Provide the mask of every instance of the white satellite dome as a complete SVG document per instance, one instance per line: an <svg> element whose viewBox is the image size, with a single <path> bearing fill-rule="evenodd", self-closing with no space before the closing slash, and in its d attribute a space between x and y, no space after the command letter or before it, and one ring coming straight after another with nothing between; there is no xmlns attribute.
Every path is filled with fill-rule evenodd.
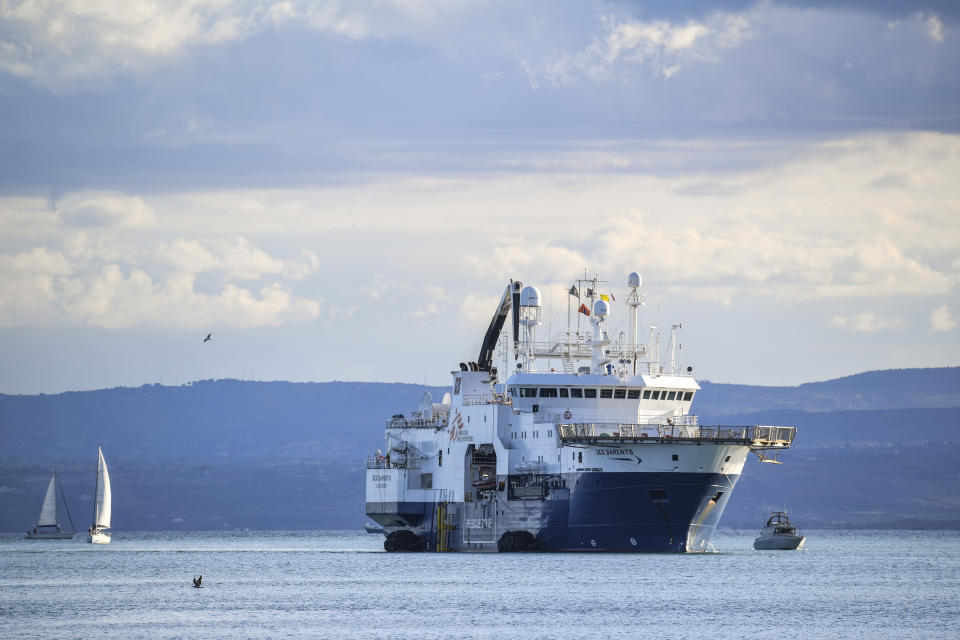
<svg viewBox="0 0 960 640"><path fill-rule="evenodd" d="M520 296L520 307L541 307L541 295L538 289L535 286L529 285L522 289Z"/></svg>
<svg viewBox="0 0 960 640"><path fill-rule="evenodd" d="M601 318L605 317L609 315L609 306L607 302L601 299L595 302L593 306L593 311L594 315Z"/></svg>
<svg viewBox="0 0 960 640"><path fill-rule="evenodd" d="M628 276L628 287L635 288L640 287L642 282L640 274L636 272L631 272Z"/></svg>

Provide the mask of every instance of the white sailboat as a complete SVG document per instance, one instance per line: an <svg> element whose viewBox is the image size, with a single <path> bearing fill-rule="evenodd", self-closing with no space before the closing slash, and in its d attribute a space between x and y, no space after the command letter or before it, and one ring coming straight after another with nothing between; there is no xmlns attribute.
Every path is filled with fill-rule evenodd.
<svg viewBox="0 0 960 640"><path fill-rule="evenodd" d="M108 470L101 450L98 446L98 455L99 453L93 522L88 532L88 542L96 544L109 544L111 535L106 530L110 528L111 518L111 491Z"/></svg>
<svg viewBox="0 0 960 640"><path fill-rule="evenodd" d="M26 539L72 539L75 534L75 530L56 471L54 471L49 482L36 526L25 535ZM63 531L59 525L57 492L58 487L63 498L64 506L71 524L71 531Z"/></svg>

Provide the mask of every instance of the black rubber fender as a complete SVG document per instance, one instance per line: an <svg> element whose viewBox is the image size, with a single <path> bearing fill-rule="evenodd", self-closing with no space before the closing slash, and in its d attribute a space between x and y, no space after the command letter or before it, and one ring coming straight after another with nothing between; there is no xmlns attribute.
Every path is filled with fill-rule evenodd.
<svg viewBox="0 0 960 640"><path fill-rule="evenodd" d="M498 552L528 552L536 549L537 543L535 536L528 531L508 531L503 534L498 541L497 546Z"/></svg>
<svg viewBox="0 0 960 640"><path fill-rule="evenodd" d="M405 529L400 529L392 532L388 534L384 542L384 549L389 552L413 552L425 550L425 540L412 531Z"/></svg>

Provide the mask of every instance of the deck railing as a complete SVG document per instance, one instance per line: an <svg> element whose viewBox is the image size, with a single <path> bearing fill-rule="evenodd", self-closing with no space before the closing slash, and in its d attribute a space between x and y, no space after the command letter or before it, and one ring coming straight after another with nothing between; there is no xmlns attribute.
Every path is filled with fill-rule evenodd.
<svg viewBox="0 0 960 640"><path fill-rule="evenodd" d="M489 394L467 395L462 396L462 403L464 406L468 406L492 404L512 404L512 401L508 395L496 393L491 393Z"/></svg>
<svg viewBox="0 0 960 640"><path fill-rule="evenodd" d="M656 428L660 426L699 427L698 415L685 415L673 417L666 417L662 415L655 416L640 416L637 423L628 423L627 426L640 427L651 427ZM581 412L576 416L586 424L596 424L605 426L622 424L613 416L600 414L596 415L584 415L585 412ZM541 413L534 414L533 419L534 424L568 424L572 414L565 417L559 413Z"/></svg>
<svg viewBox="0 0 960 640"><path fill-rule="evenodd" d="M446 427L448 423L448 414L442 414L429 418L401 417L395 417L386 421L386 427L396 429L426 429L430 428L439 430Z"/></svg>
<svg viewBox="0 0 960 640"><path fill-rule="evenodd" d="M671 423L654 425L646 424L596 423L570 423L557 425L558 433L562 441L611 441L640 440L734 442L746 444L755 449L786 448L793 442L797 428L786 426L703 426L676 424Z"/></svg>
<svg viewBox="0 0 960 640"><path fill-rule="evenodd" d="M385 456L375 457L377 456L371 456L366 459L366 469L417 469L421 468L421 460L417 458L406 458L403 456L395 457L388 462Z"/></svg>

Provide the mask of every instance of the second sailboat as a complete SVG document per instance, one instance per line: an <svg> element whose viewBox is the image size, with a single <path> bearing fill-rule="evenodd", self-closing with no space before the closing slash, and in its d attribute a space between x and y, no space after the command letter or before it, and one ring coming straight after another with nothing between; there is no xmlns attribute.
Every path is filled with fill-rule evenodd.
<svg viewBox="0 0 960 640"><path fill-rule="evenodd" d="M110 543L111 535L106 530L110 528L111 520L111 492L109 476L102 450L98 447L98 463L93 520L92 524L88 531L88 542L96 544L106 544Z"/></svg>

